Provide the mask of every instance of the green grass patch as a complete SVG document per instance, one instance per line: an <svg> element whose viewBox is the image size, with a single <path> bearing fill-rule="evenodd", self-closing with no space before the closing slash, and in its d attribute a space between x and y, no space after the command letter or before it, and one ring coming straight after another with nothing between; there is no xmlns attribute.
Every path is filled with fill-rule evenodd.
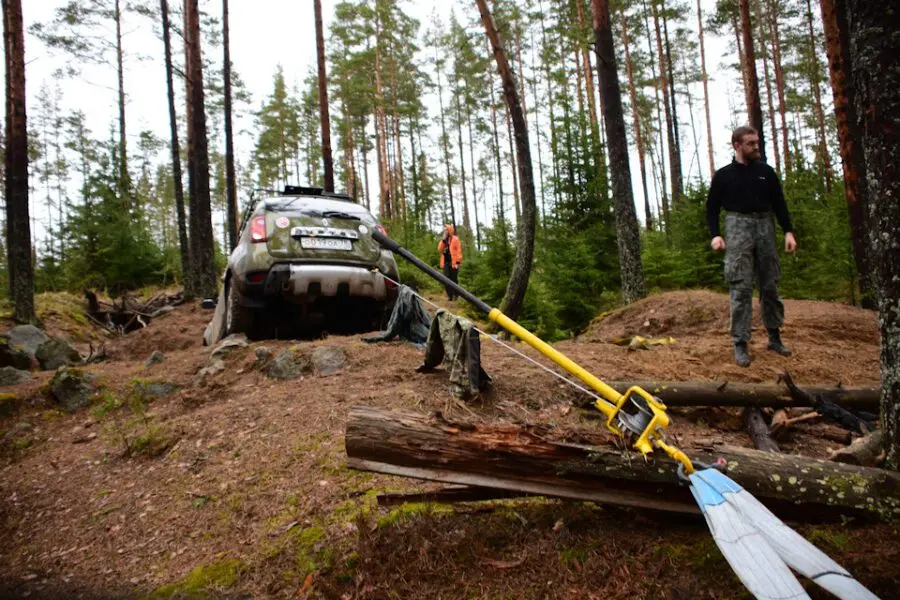
<svg viewBox="0 0 900 600"><path fill-rule="evenodd" d="M156 589L147 596L144 600L168 600L176 598L190 600L204 600L218 596L217 592L227 590L235 585L246 567L240 560L227 560L197 567L179 580Z"/></svg>

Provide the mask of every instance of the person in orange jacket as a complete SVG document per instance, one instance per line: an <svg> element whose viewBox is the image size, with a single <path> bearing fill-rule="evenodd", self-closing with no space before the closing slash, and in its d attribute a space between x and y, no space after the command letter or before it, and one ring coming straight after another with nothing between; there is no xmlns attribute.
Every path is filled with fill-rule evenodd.
<svg viewBox="0 0 900 600"><path fill-rule="evenodd" d="M438 244L438 251L440 254L440 265L444 275L455 283L458 283L458 273L462 260L462 246L459 237L454 235L454 227L450 224L445 224L443 235ZM446 286L446 292L449 300L453 301L458 295L448 286Z"/></svg>

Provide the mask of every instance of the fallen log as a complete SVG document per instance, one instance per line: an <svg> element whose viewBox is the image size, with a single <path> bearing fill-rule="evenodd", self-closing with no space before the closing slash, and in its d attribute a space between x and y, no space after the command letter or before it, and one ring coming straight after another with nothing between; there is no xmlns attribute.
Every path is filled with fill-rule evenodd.
<svg viewBox="0 0 900 600"><path fill-rule="evenodd" d="M387 506L412 502L417 503L429 502L440 503L473 502L479 501L525 497L533 495L524 492L457 485L458 486L446 486L433 491L404 493L400 492L385 492L377 495L377 501L380 506Z"/></svg>
<svg viewBox="0 0 900 600"><path fill-rule="evenodd" d="M830 455L830 460L849 464L867 466L877 466L884 460L885 454L883 447L883 433L881 429L855 440L848 447L837 450Z"/></svg>
<svg viewBox="0 0 900 600"><path fill-rule="evenodd" d="M816 396L825 395L842 407L855 410L879 411L881 387L849 387L807 386L803 388L809 395L808 400L792 398L787 387L780 385L775 385L717 382L617 381L607 383L620 393L624 393L630 387L637 385L657 396L668 406L706 406L739 407L746 406L779 408L798 407L812 407Z"/></svg>
<svg viewBox="0 0 900 600"><path fill-rule="evenodd" d="M649 465L635 452L614 450L611 436L592 431L561 431L547 427L524 427L451 422L439 415L386 411L370 407L352 408L346 428L345 448L351 468L434 481L651 509L695 514L699 511L689 491L677 478L677 463L659 454ZM900 473L784 454L767 453L735 447L719 447L713 452L684 448L693 459L710 464L723 457L730 476L781 516L809 519L851 516L881 520L900 519ZM548 436L562 435L588 444L557 441Z"/></svg>
<svg viewBox="0 0 900 600"><path fill-rule="evenodd" d="M742 417L746 430L756 449L766 452L771 452L778 453L780 450L777 444L770 435L768 427L761 409L754 407L745 407L742 412Z"/></svg>

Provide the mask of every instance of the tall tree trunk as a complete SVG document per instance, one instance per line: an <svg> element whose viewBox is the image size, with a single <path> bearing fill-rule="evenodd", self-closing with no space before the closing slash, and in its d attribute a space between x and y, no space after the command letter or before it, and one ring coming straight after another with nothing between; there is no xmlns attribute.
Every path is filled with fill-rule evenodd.
<svg viewBox="0 0 900 600"><path fill-rule="evenodd" d="M750 119L750 125L757 130L759 137L759 144L761 160L766 161L765 137L764 132L758 81L756 69L753 36L753 31L750 14L749 0L740 0L740 12L748 87L748 112Z"/></svg>
<svg viewBox="0 0 900 600"><path fill-rule="evenodd" d="M516 59L518 71L519 95L524 119L527 128L528 120L527 122L528 114L526 102L525 84L526 84L523 67L521 44L521 21L517 18L515 26Z"/></svg>
<svg viewBox="0 0 900 600"><path fill-rule="evenodd" d="M554 105L553 82L550 66L548 61L544 60L545 79L547 83L548 105L550 121L550 137L551 147L550 151L553 170L553 186L554 202L558 207L560 200L560 187L557 182L560 180L558 158L558 143L556 129L556 123ZM542 0L538 0L539 13L543 48L549 48L547 36L547 30L544 19L544 13L542 4Z"/></svg>
<svg viewBox="0 0 900 600"><path fill-rule="evenodd" d="M778 22L778 10L780 0L767 0L767 14L772 44L773 58L773 66L775 75L776 91L778 97L781 126L781 140L785 172L789 174L792 170L792 158L789 141L787 119L787 112L785 96L785 78L781 52L781 43Z"/></svg>
<svg viewBox="0 0 900 600"><path fill-rule="evenodd" d="M536 65L534 37L532 32L532 63L531 65L534 76L531 81L532 87L532 95L536 104L534 111L535 129L535 133L538 155L538 172L541 191L541 212L540 217L542 223L546 218L546 206L545 185L543 171L543 161L542 159L540 115L538 91L537 92L539 72Z"/></svg>
<svg viewBox="0 0 900 600"><path fill-rule="evenodd" d="M168 0L160 0L167 86L167 93L170 128L170 148L172 160L173 180L182 273L185 299L189 300L194 298L195 294L191 255L191 249L188 237L181 163L181 158L178 131L178 123L175 105L175 95L171 47L171 32L168 7Z"/></svg>
<svg viewBox="0 0 900 600"><path fill-rule="evenodd" d="M227 222L229 249L233 250L236 246L238 241L238 217L239 211L237 201L235 165L233 139L232 112L232 91L230 51L230 34L228 0L223 0L223 41L224 115L225 137L226 198L227 210Z"/></svg>
<svg viewBox="0 0 900 600"><path fill-rule="evenodd" d="M408 120L409 132L409 139L411 147L411 179L413 206L413 225L415 232L419 232L421 228L419 209L419 176L417 173L417 164L418 158L416 149L414 126L411 116Z"/></svg>
<svg viewBox="0 0 900 600"><path fill-rule="evenodd" d="M852 84L853 80L846 9L846 0L821 0L821 6L835 109L840 152L842 160L845 188L856 268L858 275L863 307L875 308L872 283L866 241L869 236L865 223L868 201L866 169L859 119L855 103L856 90Z"/></svg>
<svg viewBox="0 0 900 600"><path fill-rule="evenodd" d="M587 46L579 42L582 66L585 74L592 138L592 148L595 153L602 153L599 136L599 126L595 95L595 87L593 79L593 75ZM579 29L581 31L587 31L587 27L585 19L583 0L576 0L577 14Z"/></svg>
<svg viewBox="0 0 900 600"><path fill-rule="evenodd" d="M658 87L661 88L663 103L669 159L669 166L671 186L672 207L677 207L680 202L682 189L681 184L681 177L680 154L678 153L673 126L669 90L667 61L664 53L662 36L656 0L650 0L651 9L654 23L659 69Z"/></svg>
<svg viewBox="0 0 900 600"><path fill-rule="evenodd" d="M672 138L674 142L675 158L673 177L673 187L678 193L677 197L673 194L673 202L678 203L683 196L683 181L682 152L681 147L675 86L674 64L671 55L671 49L668 34L667 19L664 13L662 17L663 27L663 34L668 72L669 96L671 104L672 124Z"/></svg>
<svg viewBox="0 0 900 600"><path fill-rule="evenodd" d="M469 141L472 190L475 226L475 236L477 247L481 248L480 226L478 214L478 208L476 184L476 165L474 159L474 143L471 108L471 103L469 98L467 98L466 107L467 124Z"/></svg>
<svg viewBox="0 0 900 600"><path fill-rule="evenodd" d="M712 138L710 111L709 93L708 88L708 73L706 67L705 50L703 26L703 18L700 0L697 0L697 13L699 32L699 37L702 79L704 95L704 103L706 124L707 144L710 172L711 174L715 173L715 167L714 150Z"/></svg>
<svg viewBox="0 0 900 600"><path fill-rule="evenodd" d="M188 155L193 158L193 168L189 174L192 179L190 205L192 260L196 275L195 292L205 298L217 297L217 279L214 249L214 237L211 218L209 167L200 33L199 0L185 0L185 25L186 43L190 50L186 59L189 89L187 101L190 106L190 126L188 130Z"/></svg>
<svg viewBox="0 0 900 600"><path fill-rule="evenodd" d="M505 104L505 112L509 145L509 151L511 171L513 176L513 185L514 207L516 222L518 224L521 218L520 189L517 173L517 159L514 147L514 137L509 109Z"/></svg>
<svg viewBox="0 0 900 600"><path fill-rule="evenodd" d="M752 103L749 96L749 89L747 66L742 39L739 14L733 14L731 19L736 41L736 46L738 54L738 58L745 98L745 107L749 107ZM748 111L748 124L751 119Z"/></svg>
<svg viewBox="0 0 900 600"><path fill-rule="evenodd" d="M811 0L806 0L806 12L809 35L810 57L811 62L810 69L810 85L813 91L814 109L818 130L818 158L822 165L826 188L830 191L833 179L830 155L828 149L825 124L825 118L821 100L821 94L819 85L820 69L818 57L818 47L814 30Z"/></svg>
<svg viewBox="0 0 900 600"><path fill-rule="evenodd" d="M368 149L367 145L368 139L366 133L366 123L364 121L360 137L361 141L361 149L363 166L364 186L365 201L367 210L371 211L371 197L369 187L370 183L369 178L369 170Z"/></svg>
<svg viewBox="0 0 900 600"><path fill-rule="evenodd" d="M652 78L656 83L654 87L654 94L657 117L658 130L659 134L658 155L652 159L658 165L660 194L662 202L662 212L657 211L658 218L662 213L663 227L668 236L671 221L669 207L664 154L665 138L665 132L663 124L662 111L660 100L656 61L657 57L653 50L653 37L649 19L649 11L644 3L643 14L647 33L648 53Z"/></svg>
<svg viewBox="0 0 900 600"><path fill-rule="evenodd" d="M640 124L638 101L630 52L630 41L628 31L627 18L624 10L620 9L620 19L622 31L626 68L629 86L629 95L632 108L633 126L638 154L643 194L644 198L645 225L646 231L652 231L652 214L647 183L645 149Z"/></svg>
<svg viewBox="0 0 900 600"><path fill-rule="evenodd" d="M34 278L29 210L28 149L26 118L26 95L24 30L21 0L3 0L4 40L6 71L5 176L6 236L10 294L14 307L14 321L21 323L35 323Z"/></svg>
<svg viewBox="0 0 900 600"><path fill-rule="evenodd" d="M493 81L489 79L488 84L491 96L491 109L492 123L493 145L497 173L498 189L498 209L502 229L504 232L504 244L506 244L506 223L504 203L503 183L502 172L503 174L501 154L499 143L499 138L496 109L497 103L494 90Z"/></svg>
<svg viewBox="0 0 900 600"><path fill-rule="evenodd" d="M120 0L115 0L114 9L114 15L116 26L116 44L117 66L119 122L119 171L118 190L121 200L126 207L131 208L131 201L129 197L131 193L127 159L127 143L126 132L123 52L122 40Z"/></svg>
<svg viewBox="0 0 900 600"><path fill-rule="evenodd" d="M376 10L375 72L376 90L375 107L376 135L380 158L379 166L380 208L382 218L391 219L393 215L392 202L386 140L387 132L382 81L381 40L381 26Z"/></svg>
<svg viewBox="0 0 900 600"><path fill-rule="evenodd" d="M640 250L640 234L634 206L630 175L627 137L618 78L608 0L592 0L591 4L600 91L604 108L604 120L607 136L612 185L623 298L627 304L645 297L647 293L644 278Z"/></svg>
<svg viewBox="0 0 900 600"><path fill-rule="evenodd" d="M762 7L761 3L757 0L756 5L759 22L758 26L763 64L767 101L769 121L772 137L776 172L781 176L781 156L778 150L778 139L775 115L775 108L773 98L766 40L766 30Z"/></svg>
<svg viewBox="0 0 900 600"><path fill-rule="evenodd" d="M395 151L396 173L395 213L395 218L400 218L405 220L407 215L406 202L406 197L403 166L403 158L401 140L400 119L398 109L396 92L395 91L393 106L393 131Z"/></svg>
<svg viewBox="0 0 900 600"><path fill-rule="evenodd" d="M900 29L900 12L893 0L847 0L846 7L850 46L849 51L852 82L855 92L855 109L860 121L868 184L868 224L871 256L879 258L872 263L872 275L880 313L882 388L881 420L888 468L900 470L900 243L900 167L896 154L900 141L900 53L897 48L897 33Z"/></svg>
<svg viewBox="0 0 900 600"><path fill-rule="evenodd" d="M463 227L465 232L463 238L470 243L473 239L469 212L466 175L462 129L462 117L460 103L460 89L455 95L456 103L458 143L460 165L463 213Z"/></svg>
<svg viewBox="0 0 900 600"><path fill-rule="evenodd" d="M334 181L328 98L325 51L321 0L314 0L318 72L318 94L319 100L322 143L322 152L324 167L324 185L326 191L334 192Z"/></svg>
<svg viewBox="0 0 900 600"><path fill-rule="evenodd" d="M443 102L441 78L441 71L438 67L437 75L440 116L442 136L441 136L448 194L448 198L451 220L451 224L456 227L451 171L449 144L449 140L446 128L444 107Z"/></svg>
<svg viewBox="0 0 900 600"><path fill-rule="evenodd" d="M517 235L516 254L511 276L503 299L499 309L512 319L516 319L521 312L533 262L536 222L536 202L528 133L521 104L517 92L514 78L485 0L476 0L487 36L491 43L506 97L506 104L510 114L515 132L518 169L521 189L521 217L517 223Z"/></svg>

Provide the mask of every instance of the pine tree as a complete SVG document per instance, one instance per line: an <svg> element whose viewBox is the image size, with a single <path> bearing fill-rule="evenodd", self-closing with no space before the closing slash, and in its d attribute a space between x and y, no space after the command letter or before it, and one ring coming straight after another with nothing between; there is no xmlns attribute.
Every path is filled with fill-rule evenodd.
<svg viewBox="0 0 900 600"><path fill-rule="evenodd" d="M10 294L14 308L14 321L21 323L36 323L34 299L34 275L32 260L31 228L29 214L28 164L28 138L26 122L26 90L24 32L21 0L2 0L6 71L6 86L5 159L6 241Z"/></svg>
<svg viewBox="0 0 900 600"><path fill-rule="evenodd" d="M194 281L193 290L203 298L215 298L218 292L211 213L209 175L209 156L208 151L200 31L200 20L198 0L185 0L184 12L185 20L185 32L188 132L188 170L190 181L190 241Z"/></svg>
<svg viewBox="0 0 900 600"><path fill-rule="evenodd" d="M531 163L529 139L523 111L519 100L516 83L500 38L485 0L476 0L487 37L490 41L497 65L497 69L502 81L505 98L515 132L516 151L518 156L518 173L521 184L521 219L517 221L516 256L505 294L499 309L512 319L516 319L521 312L532 268L536 225L536 207L534 181Z"/></svg>
<svg viewBox="0 0 900 600"><path fill-rule="evenodd" d="M321 133L324 168L324 185L326 191L334 192L334 180L328 100L326 66L326 59L324 47L324 39L321 0L314 0L314 6L316 30L318 74L318 87L321 127Z"/></svg>
<svg viewBox="0 0 900 600"><path fill-rule="evenodd" d="M591 0L598 70L598 75L610 160L610 173L612 182L623 298L627 304L645 297L647 293L643 273L640 251L640 234L636 217L631 183L626 130L623 113L608 2L604 0Z"/></svg>
<svg viewBox="0 0 900 600"><path fill-rule="evenodd" d="M882 394L880 423L883 430L887 467L900 471L900 245L896 244L900 236L900 175L895 151L900 145L900 56L897 50L896 32L900 31L900 13L890 0L846 0L851 78L855 92L855 108L859 119L868 178L868 222L871 256L879 258L872 265L873 282L880 313Z"/></svg>
<svg viewBox="0 0 900 600"><path fill-rule="evenodd" d="M130 207L130 178L128 169L126 123L126 96L124 84L124 52L122 27L123 19L123 6L120 0L72 0L55 10L55 20L49 23L38 23L32 26L31 31L48 46L71 54L76 60L68 64L70 75L78 75L77 67L72 66L82 62L92 64L114 64L116 68L119 139L117 170L117 189L124 204ZM108 38L110 29L114 32L113 39Z"/></svg>

